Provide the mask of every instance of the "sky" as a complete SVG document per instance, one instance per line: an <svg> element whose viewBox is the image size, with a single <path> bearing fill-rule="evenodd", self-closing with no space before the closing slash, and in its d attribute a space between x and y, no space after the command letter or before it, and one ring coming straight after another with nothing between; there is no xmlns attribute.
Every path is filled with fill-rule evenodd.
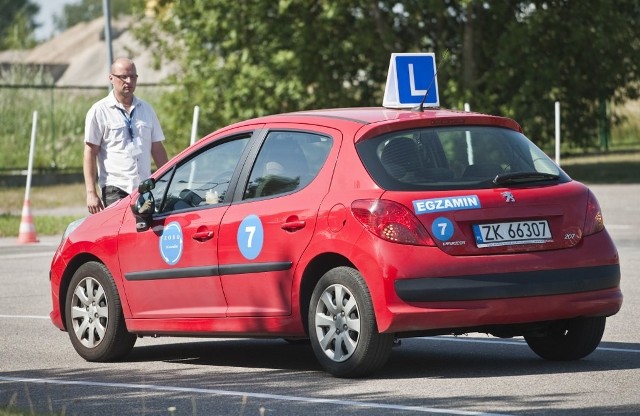
<svg viewBox="0 0 640 416"><path fill-rule="evenodd" d="M81 0L31 0L31 2L40 5L40 11L34 20L41 25L35 32L36 38L38 40L44 40L49 38L53 34L54 26L53 16L56 15L61 16L65 4L77 4Z"/></svg>

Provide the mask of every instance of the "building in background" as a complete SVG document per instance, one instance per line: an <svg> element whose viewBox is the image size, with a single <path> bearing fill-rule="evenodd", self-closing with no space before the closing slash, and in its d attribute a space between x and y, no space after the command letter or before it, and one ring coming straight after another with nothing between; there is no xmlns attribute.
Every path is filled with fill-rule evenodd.
<svg viewBox="0 0 640 416"><path fill-rule="evenodd" d="M69 86L96 87L108 85L108 70L103 18L98 18L92 21L80 23L29 51L6 51L0 52L0 68L5 69L16 64L25 64L43 69L50 74L56 86ZM140 76L140 84L155 84L162 83L171 72L171 68L164 67L157 70L153 68L152 53L144 48L135 38L131 29L133 22L132 18L121 18L112 21L112 39L113 57L127 56L135 60Z"/></svg>

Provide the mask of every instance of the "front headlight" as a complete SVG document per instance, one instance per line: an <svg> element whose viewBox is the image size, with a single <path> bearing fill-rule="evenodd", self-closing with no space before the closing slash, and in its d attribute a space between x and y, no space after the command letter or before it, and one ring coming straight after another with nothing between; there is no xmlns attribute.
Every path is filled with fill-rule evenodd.
<svg viewBox="0 0 640 416"><path fill-rule="evenodd" d="M69 224L68 225L65 230L62 236L61 245L66 240L68 236L84 222L88 217L84 217L74 221Z"/></svg>

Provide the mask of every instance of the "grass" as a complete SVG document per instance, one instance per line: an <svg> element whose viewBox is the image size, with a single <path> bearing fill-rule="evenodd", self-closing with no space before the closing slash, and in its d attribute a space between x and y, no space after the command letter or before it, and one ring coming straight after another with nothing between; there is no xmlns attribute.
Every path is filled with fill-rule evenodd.
<svg viewBox="0 0 640 416"><path fill-rule="evenodd" d="M71 184L40 187L33 187L30 194L30 205L34 224L37 235L58 235L63 233L68 223L87 215L77 207L85 207L84 183ZM561 159L561 166L571 177L587 184L619 184L640 183L640 150L621 153L613 153L598 155L572 156ZM18 237L21 219L21 212L25 195L24 188L2 188L0 192L0 237Z"/></svg>
<svg viewBox="0 0 640 416"><path fill-rule="evenodd" d="M0 69L0 84L31 84L35 88L11 88L0 85L0 112L2 119L0 126L0 168L5 169L24 169L29 159L29 146L33 125L35 111L37 111L36 147L33 163L35 169L72 169L82 166L84 129L85 116L92 104L106 95L106 88L86 89L49 88L50 80L39 80L38 74L27 73L6 75ZM135 94L153 104L160 102L164 88L141 86ZM184 140L167 140L165 144L167 150L173 154L185 144ZM160 120L165 120L168 116L159 112Z"/></svg>
<svg viewBox="0 0 640 416"><path fill-rule="evenodd" d="M39 187L32 187L29 199L32 216L37 235L58 235L63 233L69 223L86 215L76 208L86 206L84 183ZM21 215L26 191L22 188L2 188L0 192L0 237L17 237L19 233L19 227L22 220Z"/></svg>
<svg viewBox="0 0 640 416"><path fill-rule="evenodd" d="M33 218L33 222L37 235L58 235L63 233L69 223L81 217L82 216L41 216ZM3 214L4 215L0 215L0 237L17 237L19 233L19 229L22 219L20 216L16 216Z"/></svg>
<svg viewBox="0 0 640 416"><path fill-rule="evenodd" d="M573 178L587 184L619 184L640 183L640 151L631 151L627 152L615 153L597 155L581 156L575 156L560 160L561 167Z"/></svg>
<svg viewBox="0 0 640 416"><path fill-rule="evenodd" d="M74 183L49 186L32 187L29 196L30 204L32 209L55 209L57 208L86 206L86 195L83 183ZM0 190L0 213L21 213L22 208L25 196L25 189L21 187L8 187Z"/></svg>

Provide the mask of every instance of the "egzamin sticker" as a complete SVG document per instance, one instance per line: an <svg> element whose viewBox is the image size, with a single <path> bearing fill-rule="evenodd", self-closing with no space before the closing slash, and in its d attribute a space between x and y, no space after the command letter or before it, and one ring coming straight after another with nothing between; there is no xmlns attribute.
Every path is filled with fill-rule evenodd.
<svg viewBox="0 0 640 416"><path fill-rule="evenodd" d="M481 204L477 195L468 195L466 196L461 196L429 199L413 201L414 210L416 214L422 214L447 211L462 210L477 209L481 208Z"/></svg>

